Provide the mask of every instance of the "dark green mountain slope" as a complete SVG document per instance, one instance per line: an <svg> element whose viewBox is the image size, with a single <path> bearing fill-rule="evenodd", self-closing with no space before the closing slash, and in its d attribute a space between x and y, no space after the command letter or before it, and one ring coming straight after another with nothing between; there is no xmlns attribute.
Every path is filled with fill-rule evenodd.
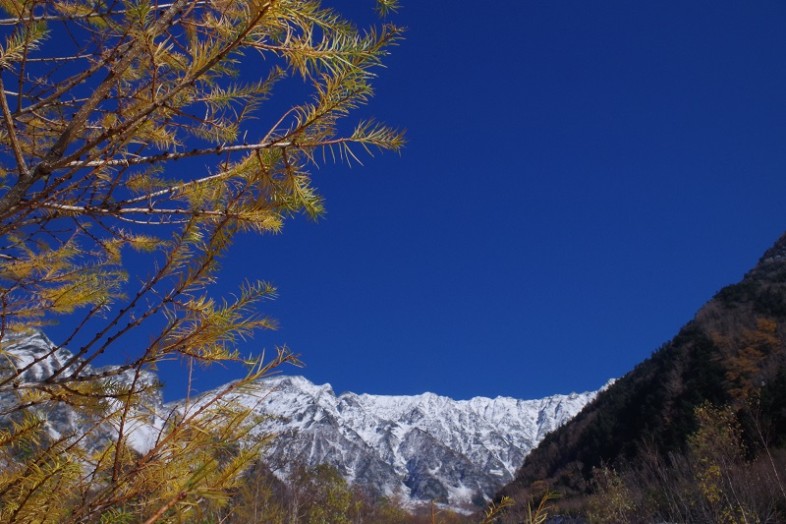
<svg viewBox="0 0 786 524"><path fill-rule="evenodd" d="M618 469L636 470L646 463L679 463L674 457L687 456L690 438L699 428L695 410L706 403L719 407L726 406L738 423L744 458L749 464L763 453L786 446L786 238L784 234L740 283L724 288L668 343L601 394L573 420L548 436L527 458L515 481L502 492L520 501L549 489L562 493L563 500L580 499L598 487L593 476L602 465Z"/></svg>

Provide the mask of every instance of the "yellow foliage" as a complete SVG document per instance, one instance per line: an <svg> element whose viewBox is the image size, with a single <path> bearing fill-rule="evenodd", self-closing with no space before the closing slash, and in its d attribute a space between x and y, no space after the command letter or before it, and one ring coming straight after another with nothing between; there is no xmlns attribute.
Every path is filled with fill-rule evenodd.
<svg viewBox="0 0 786 524"><path fill-rule="evenodd" d="M230 395L278 365L296 360L285 348L269 363L253 365L248 375L213 397L163 413L154 412L154 385L146 382L143 374L163 360L212 363L239 361L238 342L277 324L258 310L263 301L275 297L275 288L264 282L245 285L234 298L213 297L211 286L219 276L219 264L238 232L277 233L291 214L322 215L324 203L311 182L318 151L339 151L339 159L356 161L351 145L397 150L403 143L402 134L384 125L361 123L348 135L338 123L370 99L373 72L401 32L393 25L363 30L316 0L192 0L99 2L80 0L28 2L0 0L6 32L0 44L0 111L0 138L7 152L0 160L0 235L0 395L4 409L0 424L0 522L194 522L222 511L259 449L229 446L254 425L247 410L233 404ZM65 362L54 358L58 348L41 357L55 363L50 375L33 379L25 371L34 364L15 362L9 347L29 327L60 320L72 330L60 341L76 354ZM267 102L278 81L303 82L312 93L288 110ZM127 431L140 420L153 421L158 431L146 449L134 448ZM66 411L78 422L78 435L54 433L46 418ZM123 346L122 367L97 371L89 365L101 355L116 353ZM135 350L127 345L134 330L145 334L135 339L150 341ZM383 0L379 12L395 12L395 1Z"/></svg>
<svg viewBox="0 0 786 524"><path fill-rule="evenodd" d="M689 448L696 467L695 475L700 492L716 516L718 522L733 524L746 521L737 519L736 515L745 515L746 511L740 502L728 495L731 489L729 480L732 467L742 461L743 454L742 433L740 425L734 412L730 407L719 408L706 403L696 408L695 413L699 428L688 440Z"/></svg>

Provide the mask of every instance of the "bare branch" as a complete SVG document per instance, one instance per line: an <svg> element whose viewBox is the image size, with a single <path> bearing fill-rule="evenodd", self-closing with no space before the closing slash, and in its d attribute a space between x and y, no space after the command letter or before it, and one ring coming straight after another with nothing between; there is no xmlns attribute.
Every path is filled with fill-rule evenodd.
<svg viewBox="0 0 786 524"><path fill-rule="evenodd" d="M128 214L155 215L175 215L204 216L227 216L231 214L227 212L219 210L211 210L179 208L168 208L138 207L134 208L112 207L113 208L103 207L80 206L51 203L40 203L40 207L48 209L56 210L68 215L77 215L98 216L102 215L113 216Z"/></svg>
<svg viewBox="0 0 786 524"><path fill-rule="evenodd" d="M9 18L0 19L0 26L16 26L24 23L37 22L49 22L54 21L67 22L77 20L88 20L94 18L104 18L124 15L129 12L124 9L118 9L104 12L97 11L79 15L63 15L59 14L39 15L35 15L27 17ZM158 10L166 10L173 6L173 3L157 4L152 7ZM194 0L192 3L196 6L202 6L207 3L202 0Z"/></svg>
<svg viewBox="0 0 786 524"><path fill-rule="evenodd" d="M46 57L32 58L28 57L26 60L27 63L52 62L54 63L59 62L67 62L88 59L94 58L94 54L82 54L80 55L69 56L55 57Z"/></svg>
<svg viewBox="0 0 786 524"><path fill-rule="evenodd" d="M11 145L20 175L20 182L30 178L30 174L17 136L15 127L6 96L6 92L2 78L2 74L0 74L0 104L5 122Z"/></svg>

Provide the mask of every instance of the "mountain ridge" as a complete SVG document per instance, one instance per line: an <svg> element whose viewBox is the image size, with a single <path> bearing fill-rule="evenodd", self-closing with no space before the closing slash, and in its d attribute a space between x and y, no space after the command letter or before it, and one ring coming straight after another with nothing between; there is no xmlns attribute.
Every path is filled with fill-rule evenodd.
<svg viewBox="0 0 786 524"><path fill-rule="evenodd" d="M533 400L524 400L501 396L495 398L479 397L459 401L429 392L413 395L381 395L347 392L337 395L329 384L316 385L303 376L282 374L265 377L241 392L233 392L227 397L253 410L260 420L251 436L275 435L262 458L278 477L285 478L298 466L332 465L351 483L358 484L375 494L398 497L411 505L434 501L456 508L468 508L486 503L505 482L510 481L530 449L548 433L567 421L595 396L596 392L561 394ZM74 369L83 363L65 348L58 348L41 333L33 333L15 339L3 349L15 369L27 368L20 378L25 381L43 381L69 361ZM189 408L184 401L164 403L159 392L151 393L148 399L153 408L124 431L130 445L142 453L161 431L169 414ZM41 408L51 435L77 434L83 421L75 411L64 405ZM92 368L87 364L83 372L100 377L108 368ZM158 382L154 373L148 373L142 378L146 385L153 386ZM107 427L98 434L105 439L112 438L113 428ZM191 408L212 392L189 400ZM4 393L0 398L0 408L11 399ZM132 379L121 374L119 380Z"/></svg>
<svg viewBox="0 0 786 524"><path fill-rule="evenodd" d="M531 447L548 433L574 415L594 396L594 392L551 396L544 399L522 400L505 397L456 400L429 392L417 395L377 395L348 392L336 395L328 384L317 386L301 376L280 375L263 379L258 386L266 391L234 397L250 407L259 396L264 399L258 411L275 417L261 423L260 432L286 433L287 438L274 439L267 456L268 460L286 473L288 464L329 464L335 467L350 481L373 486L373 491L383 495L399 495L413 502L433 500L455 506L467 505L489 499L495 488L511 478ZM289 421L281 427L282 418Z"/></svg>

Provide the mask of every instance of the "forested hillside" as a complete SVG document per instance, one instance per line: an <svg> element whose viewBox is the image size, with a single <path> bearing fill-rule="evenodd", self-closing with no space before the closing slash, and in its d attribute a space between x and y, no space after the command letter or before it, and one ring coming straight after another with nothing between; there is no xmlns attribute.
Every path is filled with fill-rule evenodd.
<svg viewBox="0 0 786 524"><path fill-rule="evenodd" d="M573 420L549 435L527 458L515 481L502 492L520 501L552 491L558 495L560 511L592 516L596 522L645 522L659 519L700 522L776 522L786 518L786 496L782 475L786 459L786 234L764 256L740 283L721 289L672 340L601 394Z"/></svg>

